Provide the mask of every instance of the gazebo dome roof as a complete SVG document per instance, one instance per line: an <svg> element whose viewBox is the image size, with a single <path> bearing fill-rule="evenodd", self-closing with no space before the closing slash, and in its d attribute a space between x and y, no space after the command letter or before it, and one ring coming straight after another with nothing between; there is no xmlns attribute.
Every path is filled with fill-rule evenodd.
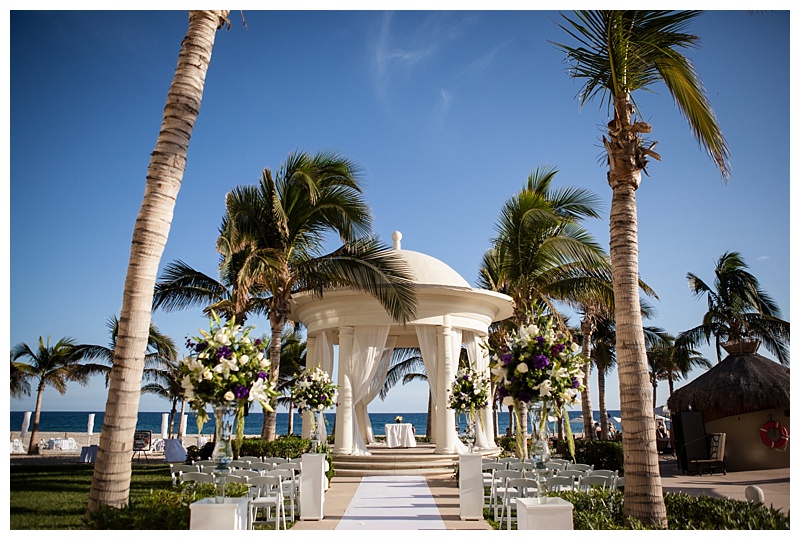
<svg viewBox="0 0 800 540"><path fill-rule="evenodd" d="M469 284L464 278L448 265L440 260L426 254L415 251L401 249L400 242L402 235L399 231L395 231L392 235L394 242L394 248L409 266L415 277L415 282L419 285L432 285L470 288Z"/></svg>

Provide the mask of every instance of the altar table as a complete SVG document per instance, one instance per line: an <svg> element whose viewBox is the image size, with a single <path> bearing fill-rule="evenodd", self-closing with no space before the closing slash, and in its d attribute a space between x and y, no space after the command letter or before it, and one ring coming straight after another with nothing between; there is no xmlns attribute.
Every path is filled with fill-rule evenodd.
<svg viewBox="0 0 800 540"><path fill-rule="evenodd" d="M416 442L413 425L409 423L395 423L393 424L385 424L386 441L388 448L396 448L401 447L405 448L416 447Z"/></svg>

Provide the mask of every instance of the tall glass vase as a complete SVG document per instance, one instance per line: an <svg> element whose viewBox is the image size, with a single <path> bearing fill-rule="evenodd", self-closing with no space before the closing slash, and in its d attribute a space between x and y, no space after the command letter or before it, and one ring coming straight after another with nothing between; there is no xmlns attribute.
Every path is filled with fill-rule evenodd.
<svg viewBox="0 0 800 540"><path fill-rule="evenodd" d="M532 405L530 409L530 418L532 426L532 432L536 434L536 439L533 445L532 452L532 457L538 468L544 468L544 464L549 461L551 456L548 439L546 431L546 424L549 411L549 405L545 402L540 402Z"/></svg>
<svg viewBox="0 0 800 540"><path fill-rule="evenodd" d="M465 441L467 445L469 454L472 454L476 436L476 428L474 418L474 416L470 414L466 414L465 435Z"/></svg>
<svg viewBox="0 0 800 540"><path fill-rule="evenodd" d="M214 409L215 431L215 441L212 458L216 465L214 471L216 501L220 503L224 500L227 477L230 471L229 466L234 457L233 448L234 428L236 416L236 408L232 405L216 405Z"/></svg>

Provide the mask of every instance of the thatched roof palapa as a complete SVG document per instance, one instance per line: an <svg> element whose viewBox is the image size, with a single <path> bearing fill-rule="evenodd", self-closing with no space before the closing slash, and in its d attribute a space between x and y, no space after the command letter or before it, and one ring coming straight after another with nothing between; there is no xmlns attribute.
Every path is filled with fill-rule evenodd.
<svg viewBox="0 0 800 540"><path fill-rule="evenodd" d="M770 409L790 409L790 369L756 353L739 353L730 355L693 381L674 392L667 402L670 411L677 412L690 410L703 412L703 417L706 422L730 416Z"/></svg>

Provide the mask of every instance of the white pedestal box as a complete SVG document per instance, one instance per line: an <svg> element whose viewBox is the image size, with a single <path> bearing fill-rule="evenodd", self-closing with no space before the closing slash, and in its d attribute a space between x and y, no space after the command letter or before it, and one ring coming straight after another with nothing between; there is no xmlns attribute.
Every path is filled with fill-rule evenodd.
<svg viewBox="0 0 800 540"><path fill-rule="evenodd" d="M300 476L300 520L322 520L324 517L324 495L327 484L327 479L325 475L326 455L319 453L307 453L302 455L302 472Z"/></svg>
<svg viewBox="0 0 800 540"><path fill-rule="evenodd" d="M573 505L569 502L558 497L547 497L546 503L540 504L537 497L531 498L516 498L518 526L518 530L573 530Z"/></svg>
<svg viewBox="0 0 800 540"><path fill-rule="evenodd" d="M484 493L482 471L482 454L462 454L459 458L459 496L460 516L461 520L479 520L483 518L483 509Z"/></svg>
<svg viewBox="0 0 800 540"><path fill-rule="evenodd" d="M249 522L249 497L225 498L223 503L217 503L215 497L200 500L190 505L190 530L247 530Z"/></svg>

